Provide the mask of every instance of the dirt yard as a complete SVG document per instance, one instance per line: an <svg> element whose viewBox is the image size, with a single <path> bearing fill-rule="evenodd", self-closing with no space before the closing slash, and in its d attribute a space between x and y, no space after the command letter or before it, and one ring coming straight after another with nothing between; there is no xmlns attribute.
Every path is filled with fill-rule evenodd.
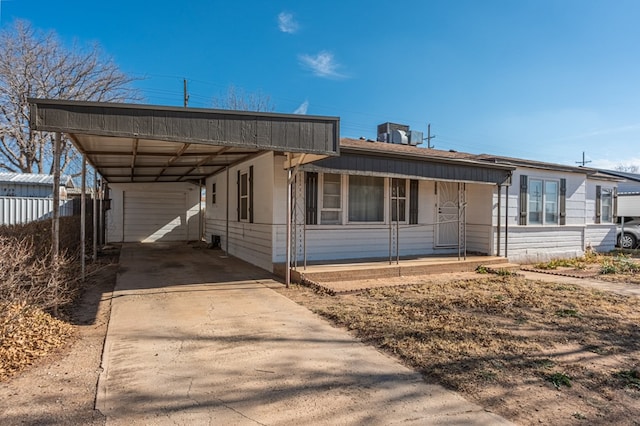
<svg viewBox="0 0 640 426"><path fill-rule="evenodd" d="M356 294L333 296L319 294L305 287L294 286L279 291L341 327L345 327L366 342L378 347L424 374L426 380L439 383L461 392L469 399L519 424L607 424L640 425L640 298L631 298L561 283L561 276L553 283L526 280L522 277L470 274L385 279L392 287L383 287ZM0 383L0 417L2 425L47 424L104 424L104 417L93 408L117 265L105 268L90 281L83 296L68 313L75 332L73 340L64 348L48 356L29 369ZM608 274L606 279L633 284L638 276Z"/></svg>
<svg viewBox="0 0 640 426"><path fill-rule="evenodd" d="M561 277L554 283L528 281L522 277L468 274L466 278L430 277L409 277L396 279L398 286L373 289L357 294L333 296L319 294L305 287L294 286L282 293L339 326L347 328L364 341L376 346L424 374L426 380L440 383L460 392L471 400L519 424L603 424L640 425L640 300L563 284Z"/></svg>

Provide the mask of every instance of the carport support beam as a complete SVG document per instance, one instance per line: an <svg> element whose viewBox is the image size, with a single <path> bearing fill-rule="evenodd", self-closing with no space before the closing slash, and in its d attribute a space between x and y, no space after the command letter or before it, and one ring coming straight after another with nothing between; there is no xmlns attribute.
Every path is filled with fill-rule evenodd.
<svg viewBox="0 0 640 426"><path fill-rule="evenodd" d="M59 228L60 224L59 217L59 210L60 196L59 192L60 180L60 159L61 139L61 135L60 131L55 133L53 152L53 198L52 221L52 258L53 262L56 262L59 254Z"/></svg>
<svg viewBox="0 0 640 426"><path fill-rule="evenodd" d="M86 238L86 172L86 167L87 163L86 159L86 155L82 154L82 158L81 181L81 227L80 231L81 259L81 278L84 283L86 275L86 262L85 258L86 252L85 242Z"/></svg>
<svg viewBox="0 0 640 426"><path fill-rule="evenodd" d="M94 184L92 204L93 206L93 211L92 215L93 223L93 240L92 259L94 263L97 261L97 248L98 244L97 240L98 232L98 217L97 200L98 192L97 175L97 171L98 170L94 169L94 176L93 180Z"/></svg>

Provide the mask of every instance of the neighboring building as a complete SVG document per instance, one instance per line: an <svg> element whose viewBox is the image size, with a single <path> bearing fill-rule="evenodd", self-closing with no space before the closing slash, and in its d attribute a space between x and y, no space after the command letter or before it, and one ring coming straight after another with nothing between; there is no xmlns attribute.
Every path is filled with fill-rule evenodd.
<svg viewBox="0 0 640 426"><path fill-rule="evenodd" d="M9 173L0 173L0 225L10 225L44 219L50 217L53 207L53 176L41 174ZM67 191L74 189L73 181L70 176L63 175L60 179L59 194L61 203L60 208L61 215L73 215L73 204L67 201Z"/></svg>
<svg viewBox="0 0 640 426"><path fill-rule="evenodd" d="M0 173L0 197L28 197L49 198L53 198L53 175L41 174L13 173ZM67 189L74 188L73 182L70 176L62 175L60 178L60 196L63 200L67 198Z"/></svg>
<svg viewBox="0 0 640 426"><path fill-rule="evenodd" d="M620 179L618 186L618 215L621 217L626 217L628 221L631 218L640 218L640 174L631 173L611 170L600 170L600 172L616 177Z"/></svg>
<svg viewBox="0 0 640 426"><path fill-rule="evenodd" d="M501 255L518 262L530 262L581 255L590 248L600 251L612 250L615 244L615 197L617 179L594 170L511 158L427 149L409 145L342 138L340 146L340 156L323 159L300 167L294 177L292 251L298 261L319 262L433 255L454 255L462 251L476 254ZM287 181L286 158L275 153L266 153L208 178L205 233L207 240L220 238L222 248L231 254L271 271L285 262Z"/></svg>

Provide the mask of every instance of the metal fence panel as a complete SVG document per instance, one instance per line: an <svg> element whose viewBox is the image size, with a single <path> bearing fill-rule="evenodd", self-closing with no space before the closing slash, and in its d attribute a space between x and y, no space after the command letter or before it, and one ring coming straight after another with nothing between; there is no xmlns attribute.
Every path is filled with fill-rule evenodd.
<svg viewBox="0 0 640 426"><path fill-rule="evenodd" d="M0 225L11 225L25 223L38 220L51 219L53 207L53 199L49 198L21 197L0 197ZM59 211L61 216L73 216L73 200L66 201L60 201Z"/></svg>

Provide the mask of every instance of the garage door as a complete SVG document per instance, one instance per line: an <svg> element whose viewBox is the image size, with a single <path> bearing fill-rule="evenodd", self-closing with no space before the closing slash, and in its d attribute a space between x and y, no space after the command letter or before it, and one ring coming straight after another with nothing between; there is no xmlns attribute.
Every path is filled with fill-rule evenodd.
<svg viewBox="0 0 640 426"><path fill-rule="evenodd" d="M187 241L186 208L186 192L150 192L124 191L124 242Z"/></svg>

